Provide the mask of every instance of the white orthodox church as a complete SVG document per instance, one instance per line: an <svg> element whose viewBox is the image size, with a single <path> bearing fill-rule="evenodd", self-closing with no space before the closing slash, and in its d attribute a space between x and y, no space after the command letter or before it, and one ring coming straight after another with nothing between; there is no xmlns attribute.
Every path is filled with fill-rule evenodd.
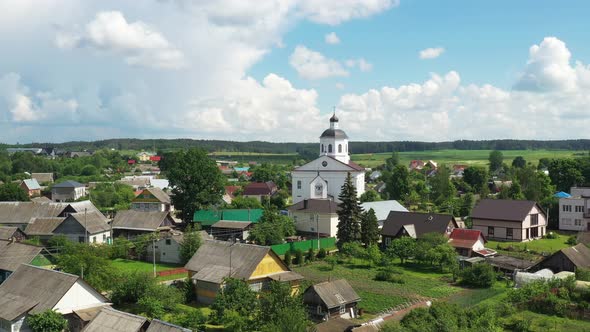
<svg viewBox="0 0 590 332"><path fill-rule="evenodd" d="M350 160L348 145L348 137L344 131L338 128L339 121L335 114L330 119L330 128L325 130L320 137L319 158L295 169L292 172L292 195L294 204L306 200L319 200L324 199L339 202L339 195L348 173L350 173L352 178L353 183L356 187L358 196L365 192L365 169Z"/></svg>

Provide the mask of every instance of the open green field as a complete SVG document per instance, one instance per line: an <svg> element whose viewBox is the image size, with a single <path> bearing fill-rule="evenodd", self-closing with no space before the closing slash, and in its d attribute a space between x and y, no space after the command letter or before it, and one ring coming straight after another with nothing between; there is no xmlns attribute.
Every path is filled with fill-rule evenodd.
<svg viewBox="0 0 590 332"><path fill-rule="evenodd" d="M530 251L534 251L538 253L553 253L564 248L572 246L566 243L570 235L568 234L551 231L557 235L557 238L553 239L544 238L527 242L507 242L495 241L491 240L486 243L486 247L491 249L498 250L498 245L505 251L508 246L514 247L514 251L524 251L525 249ZM506 254L510 254L509 252Z"/></svg>
<svg viewBox="0 0 590 332"><path fill-rule="evenodd" d="M127 272L131 272L138 271L153 274L153 264L148 262L139 261L123 259L114 259L112 262L113 267L120 271ZM156 263L156 272L168 270L175 269L182 267L181 265L162 263ZM159 277L156 278L160 281L171 280L186 277L186 273L172 275Z"/></svg>
<svg viewBox="0 0 590 332"><path fill-rule="evenodd" d="M400 159L402 164L408 164L412 160L433 160L438 163L450 164L482 165L484 166L488 164L488 158L491 150L456 150L441 150L419 151L399 152ZM584 152L580 151L556 150L506 150L501 152L503 153L505 162L510 164L515 157L521 156L528 162L535 164L542 158L571 158ZM384 164L385 160L391 156L391 153L380 153L376 154L353 154L351 157L354 162L366 167L375 167Z"/></svg>
<svg viewBox="0 0 590 332"><path fill-rule="evenodd" d="M333 271L326 262L316 262L299 267L294 267L293 270L303 275L306 279L315 283L326 281L330 279L346 279L362 298L361 306L368 314L376 314L382 311L407 302L414 299L423 299L444 298L460 291L461 288L449 285L450 274L442 273L436 268L431 268L409 263L399 267L403 272L402 276L405 281L404 284L373 280L379 268L369 266L360 260L356 260L351 263L336 264Z"/></svg>

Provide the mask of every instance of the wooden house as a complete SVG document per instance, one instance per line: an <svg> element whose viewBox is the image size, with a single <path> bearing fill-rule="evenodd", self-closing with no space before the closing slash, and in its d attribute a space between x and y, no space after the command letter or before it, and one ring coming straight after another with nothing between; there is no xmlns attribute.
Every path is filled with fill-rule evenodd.
<svg viewBox="0 0 590 332"><path fill-rule="evenodd" d="M303 298L304 304L306 305L311 316L317 319L326 320L339 317L344 318L357 318L357 305L361 298L344 278L339 280L324 282L311 286L304 291Z"/></svg>
<svg viewBox="0 0 590 332"><path fill-rule="evenodd" d="M549 269L554 273L558 273L564 271L574 272L578 269L590 269L590 249L584 244L580 243L572 247L562 249L547 257L532 267L532 270L537 271L543 269Z"/></svg>
<svg viewBox="0 0 590 332"><path fill-rule="evenodd" d="M411 212L395 211L391 211L383 224L381 232L383 240L383 244L386 248L393 239L403 236L409 236L415 238L419 238L425 234L430 233L437 233L448 236L454 228L458 228L457 222L452 215L432 213Z"/></svg>
<svg viewBox="0 0 590 332"><path fill-rule="evenodd" d="M144 234L153 233L157 231L168 231L174 227L175 223L169 212L163 211L155 211L147 212L131 210L125 210L121 211L118 211L112 222L113 237L116 238L120 236L131 239Z"/></svg>
<svg viewBox="0 0 590 332"><path fill-rule="evenodd" d="M295 289L303 277L289 269L270 247L239 243L233 243L225 241L206 240L185 266L191 279L195 286L197 302L211 305L222 286L225 278L231 277L243 280L248 283L252 290L259 291L265 289L271 281L287 282Z"/></svg>

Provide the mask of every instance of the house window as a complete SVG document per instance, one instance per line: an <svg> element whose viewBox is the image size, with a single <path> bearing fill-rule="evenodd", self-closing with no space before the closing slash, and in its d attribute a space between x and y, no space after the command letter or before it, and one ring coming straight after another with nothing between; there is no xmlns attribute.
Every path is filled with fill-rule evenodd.
<svg viewBox="0 0 590 332"><path fill-rule="evenodd" d="M341 315L346 313L346 309L345 305L341 305L339 308L339 312Z"/></svg>
<svg viewBox="0 0 590 332"><path fill-rule="evenodd" d="M575 219L574 221L574 225L577 226L581 226L582 224L582 220L580 219Z"/></svg>
<svg viewBox="0 0 590 332"><path fill-rule="evenodd" d="M538 225L538 214L531 214L530 217L531 221L531 225L536 226L534 225Z"/></svg>
<svg viewBox="0 0 590 332"><path fill-rule="evenodd" d="M171 239L166 239L165 241L166 245L171 245Z"/></svg>
<svg viewBox="0 0 590 332"><path fill-rule="evenodd" d="M322 315L322 311L323 311L321 306L319 304L316 309L316 313L319 315Z"/></svg>
<svg viewBox="0 0 590 332"><path fill-rule="evenodd" d="M507 228L506 231L506 237L510 239L514 238L513 237L513 229L511 228Z"/></svg>
<svg viewBox="0 0 590 332"><path fill-rule="evenodd" d="M494 235L494 227L488 227L488 236L489 236L493 237Z"/></svg>
<svg viewBox="0 0 590 332"><path fill-rule="evenodd" d="M584 206L575 206L575 212L579 212L580 213L584 212Z"/></svg>
<svg viewBox="0 0 590 332"><path fill-rule="evenodd" d="M332 153L332 146L330 143L328 146L328 153Z"/></svg>
<svg viewBox="0 0 590 332"><path fill-rule="evenodd" d="M297 183L297 188L299 191L302 187L302 184L300 180L298 180Z"/></svg>
<svg viewBox="0 0 590 332"><path fill-rule="evenodd" d="M338 146L338 153L342 153L342 146L340 143Z"/></svg>
<svg viewBox="0 0 590 332"><path fill-rule="evenodd" d="M538 227L536 227L529 229L532 231L530 231L532 239L533 238L537 238L538 236Z"/></svg>
<svg viewBox="0 0 590 332"><path fill-rule="evenodd" d="M321 147L321 151L323 154L324 150L324 146L322 143Z"/></svg>
<svg viewBox="0 0 590 332"><path fill-rule="evenodd" d="M102 239L103 242L107 241L106 240L106 234L103 234Z"/></svg>
<svg viewBox="0 0 590 332"><path fill-rule="evenodd" d="M92 242L95 243L96 243L96 237L95 235L92 239Z"/></svg>
<svg viewBox="0 0 590 332"><path fill-rule="evenodd" d="M571 206L572 205L563 205L562 207L562 211L565 212L570 212L572 211Z"/></svg>

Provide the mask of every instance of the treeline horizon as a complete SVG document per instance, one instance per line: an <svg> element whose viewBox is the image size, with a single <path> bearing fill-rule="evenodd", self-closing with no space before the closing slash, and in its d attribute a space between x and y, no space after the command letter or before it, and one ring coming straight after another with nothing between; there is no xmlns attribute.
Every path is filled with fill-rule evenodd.
<svg viewBox="0 0 590 332"><path fill-rule="evenodd" d="M140 139L118 138L105 140L89 141L73 141L58 143L1 144L4 148L13 147L25 147L44 148L51 147L64 150L74 151L108 149L127 150L162 151L170 151L195 147L202 148L209 152L225 152L229 154L237 152L268 153L284 154L289 153L297 153L301 155L311 154L317 154L318 143L297 143L293 142L277 143L262 141L249 141L245 142L224 140L174 139ZM351 152L355 154L419 151L456 149L457 150L537 150L541 149L552 150L568 150L577 151L590 150L590 139L548 140L530 140L498 139L496 140L461 140L438 142L400 141L382 141L378 142L368 141L354 141L349 143Z"/></svg>

